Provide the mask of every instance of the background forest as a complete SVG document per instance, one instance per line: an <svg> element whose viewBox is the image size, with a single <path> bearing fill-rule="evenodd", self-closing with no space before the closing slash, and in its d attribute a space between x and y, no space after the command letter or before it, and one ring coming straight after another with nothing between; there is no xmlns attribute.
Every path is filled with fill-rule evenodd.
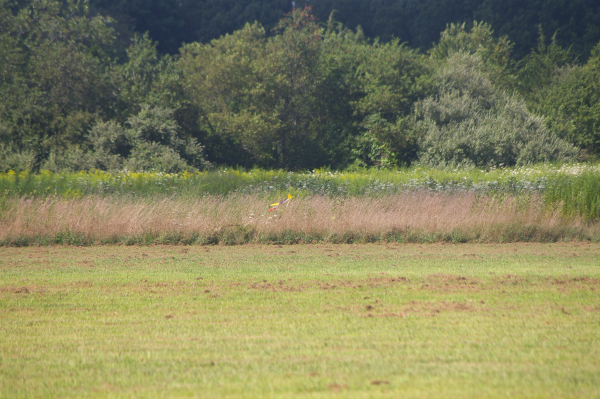
<svg viewBox="0 0 600 399"><path fill-rule="evenodd" d="M179 172L226 166L275 168L301 170L324 167L339 169L412 165L482 167L596 159L600 151L600 4L593 0L539 0L530 2L477 0L357 0L267 1L239 0L215 1L0 0L0 170L73 171L88 169Z"/></svg>

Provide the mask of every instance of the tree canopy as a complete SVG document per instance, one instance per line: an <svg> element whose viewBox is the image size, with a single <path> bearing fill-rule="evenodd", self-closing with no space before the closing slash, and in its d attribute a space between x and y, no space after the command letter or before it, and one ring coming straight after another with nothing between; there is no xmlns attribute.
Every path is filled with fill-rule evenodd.
<svg viewBox="0 0 600 399"><path fill-rule="evenodd" d="M475 20L487 22L494 27L497 37L506 36L514 43L514 54L517 59L523 58L535 46L538 35L537 27L541 25L548 32L558 32L558 44L564 47L571 47L574 53L586 58L600 38L600 4L594 0L534 0L528 1L508 0L504 1L480 0L242 0L209 1L205 0L157 0L141 1L91 0L92 10L119 20L119 30L126 39L134 32L149 32L151 39L158 42L158 48L161 53L176 54L183 43L199 42L207 43L211 40L244 27L245 23L256 21L266 28L267 35L278 25L280 19L295 7L302 9L307 5L311 5L313 15L324 23L335 10L335 19L354 31L359 25L367 37L386 42L396 38L415 49L428 50L439 38L439 33L450 23L461 24L465 22L470 26Z"/></svg>
<svg viewBox="0 0 600 399"><path fill-rule="evenodd" d="M389 167L422 163L435 166L464 165L483 167L596 157L600 153L599 43L584 58L576 47L561 45L561 30L546 40L544 25L533 26L537 34L537 46L521 57L509 35L497 35L490 23L473 20L445 25L424 52L391 33L375 40L367 34L373 26L359 24L358 13L350 28L340 21L354 15L334 1L314 1L314 7L288 7L269 14L255 2L231 2L231 7L242 7L250 15L273 16L267 26L254 20L206 41L188 41L182 35L176 55L156 42L153 33L136 33L126 12L121 23L96 11L100 9L167 7L166 3L107 2L90 4L85 0L0 0L0 56L5 61L0 68L0 169L75 170L96 168L106 170L159 170L167 172L199 170L220 165L287 169ZM353 0L366 14L392 19L410 9L411 2ZM424 1L418 12L441 13L451 3ZM491 3L471 1L452 9L457 13L471 6L482 12ZM181 1L170 11L175 25L181 8L194 6ZM220 2L206 2L206 13L221 9ZM319 20L318 14L339 6L340 11ZM193 18L192 8L181 14L182 18ZM159 20L169 13L151 12Z"/></svg>

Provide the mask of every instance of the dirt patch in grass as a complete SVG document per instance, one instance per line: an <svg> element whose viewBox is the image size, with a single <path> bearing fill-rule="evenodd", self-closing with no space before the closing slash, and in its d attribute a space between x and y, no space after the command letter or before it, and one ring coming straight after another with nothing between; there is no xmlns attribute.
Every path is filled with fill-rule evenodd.
<svg viewBox="0 0 600 399"><path fill-rule="evenodd" d="M335 384L329 384L327 388L333 392L340 392L343 390L349 389L348 388L347 384L337 384L333 383Z"/></svg>
<svg viewBox="0 0 600 399"><path fill-rule="evenodd" d="M28 294L32 292L31 288L29 287L23 286L19 287L9 286L3 286L5 287L0 287L0 293L7 292L7 293L20 294Z"/></svg>
<svg viewBox="0 0 600 399"><path fill-rule="evenodd" d="M564 292L582 290L595 290L600 289L600 278L595 278L584 276L572 276L566 275L558 277L539 277L533 278L529 276L520 276L512 274L507 274L497 277L493 277L490 282L491 285L499 286L508 288L513 287L538 287L542 286L554 288Z"/></svg>
<svg viewBox="0 0 600 399"><path fill-rule="evenodd" d="M593 289L600 287L600 279L587 277L573 277L555 278L508 275L486 279L444 274L433 274L422 278L392 277L377 277L353 280L345 278L337 279L329 277L327 281L316 280L299 283L291 279L265 280L247 283L241 282L218 283L205 280L201 277L195 277L189 280L148 282L148 280L143 280L138 283L109 288L111 290L129 289L138 292L185 292L191 290L200 290L204 292L219 291L227 291L241 289L255 291L282 292L303 292L309 290L363 289L372 288L399 287L414 290L423 290L437 292L447 292L451 291L469 293L480 292L484 290L502 290L514 286L535 288L541 286L555 286L570 290ZM67 285L71 287L83 288L92 286L92 281L83 281Z"/></svg>
<svg viewBox="0 0 600 399"><path fill-rule="evenodd" d="M99 289L105 292L128 292L142 294L185 294L195 292L219 296L222 292L257 291L295 293L293 292L351 290L360 291L385 288L412 291L424 291L434 293L454 293L475 294L488 291L509 291L516 289L523 290L551 289L564 292L600 290L600 278L576 276L544 277L521 276L510 274L502 276L491 276L486 279L445 274L432 274L421 278L395 277L372 277L360 279L336 278L330 275L326 281L315 280L300 282L290 279L263 280L251 282L221 282L207 280L201 277L192 277L188 280L162 281L150 281L146 278L136 282L113 285L106 285L101 282L90 279L58 284L46 284L48 283L9 285L0 286L0 294L35 294L63 292L76 292Z"/></svg>
<svg viewBox="0 0 600 399"><path fill-rule="evenodd" d="M420 316L433 317L441 313L456 312L465 312L472 313L476 312L487 311L487 309L483 307L484 301L475 302L471 300L463 301L417 301L413 300L408 303L403 305L393 306L384 305L378 301L372 304L368 304L363 307L353 307L354 312L360 314L359 317L373 317L378 318L399 317Z"/></svg>
<svg viewBox="0 0 600 399"><path fill-rule="evenodd" d="M402 313L407 314L414 314L435 316L437 314L444 312L477 312L481 311L481 302L479 308L471 302L454 302L438 301L434 302L428 301L411 301L409 304L403 307Z"/></svg>
<svg viewBox="0 0 600 399"><path fill-rule="evenodd" d="M583 306L582 309L589 312L600 312L600 304L598 304L594 306Z"/></svg>
<svg viewBox="0 0 600 399"><path fill-rule="evenodd" d="M389 381L385 380L373 380L372 382L371 380L371 385L389 385Z"/></svg>

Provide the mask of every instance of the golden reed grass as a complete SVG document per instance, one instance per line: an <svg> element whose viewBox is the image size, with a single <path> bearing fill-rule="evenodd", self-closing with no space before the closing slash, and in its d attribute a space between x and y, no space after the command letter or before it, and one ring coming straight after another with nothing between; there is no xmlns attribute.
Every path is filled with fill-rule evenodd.
<svg viewBox="0 0 600 399"><path fill-rule="evenodd" d="M547 209L539 199L531 198L525 202L512 197L499 200L478 197L473 194L441 194L409 192L403 194L378 198L358 197L344 199L315 196L304 198L296 198L271 213L265 198L257 195L211 196L194 199L161 198L89 197L74 199L55 198L37 199L6 199L0 216L0 242L9 245L19 240L58 236L66 232L84 237L87 243L117 242L127 237L197 237L196 242L215 243L228 241L222 239L224 234L244 233L232 243L279 241L284 234L295 233L294 240L322 241L337 240L341 237L350 237L347 241L387 239L422 241L434 240L481 241L539 241L571 239L595 239L598 235L598 224L587 224L577 219L564 219L558 212ZM207 241L201 237L214 237Z"/></svg>

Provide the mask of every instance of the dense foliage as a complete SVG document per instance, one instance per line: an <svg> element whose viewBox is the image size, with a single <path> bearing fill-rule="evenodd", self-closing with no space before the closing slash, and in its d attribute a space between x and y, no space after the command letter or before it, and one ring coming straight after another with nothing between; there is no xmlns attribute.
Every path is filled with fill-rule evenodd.
<svg viewBox="0 0 600 399"><path fill-rule="evenodd" d="M471 23L475 20L492 23L499 36L507 36L515 45L513 50L518 58L524 57L535 44L539 24L549 33L559 30L558 41L562 47L572 46L575 53L586 57L600 38L600 4L594 0L531 0L527 1L509 0L502 1L484 0L250 0L162 0L140 1L91 0L92 9L119 21L118 28L124 41L134 32L150 32L152 39L158 41L160 51L175 54L182 43L199 42L206 43L223 35L243 28L246 22L257 21L269 31L278 24L279 20L295 7L302 8L307 4L312 6L314 15L321 21L327 21L331 13L335 10L335 18L351 29L361 26L367 36L373 38L378 37L385 41L395 38L423 51L429 49L449 23Z"/></svg>
<svg viewBox="0 0 600 399"><path fill-rule="evenodd" d="M172 21L195 16L191 2L168 8L168 3L152 2L156 9L150 13L136 2L93 2L91 8L85 0L0 0L0 131L0 170L67 171L81 170L191 172L221 165L302 170L324 167L335 169L406 166L410 165L487 167L594 158L600 150L599 44L586 57L575 58L585 50L561 47L559 31L548 45L541 28L537 26L538 47L522 59L514 58L515 44L505 36L498 38L488 23L450 24L426 54L396 40L370 40L361 28L350 30L332 16L323 24L315 16L327 9L324 2L314 2L314 7L288 9L286 3L271 7L270 17L252 2L223 2L223 9L247 10L247 20L268 18L266 27L256 21L233 31L237 24L210 32L232 32L206 43L193 42L183 45L177 55L161 55L150 35L133 33L130 28L151 30L149 26L134 24L128 17L153 15L158 20L171 14ZM594 9L581 1L591 25L586 37L593 37ZM93 12L111 9L122 23ZM222 7L211 1L204 16ZM365 15L386 2L371 2ZM482 16L489 4L475 4ZM366 6L366 2L356 1L357 8ZM340 10L341 21L349 17Z"/></svg>

